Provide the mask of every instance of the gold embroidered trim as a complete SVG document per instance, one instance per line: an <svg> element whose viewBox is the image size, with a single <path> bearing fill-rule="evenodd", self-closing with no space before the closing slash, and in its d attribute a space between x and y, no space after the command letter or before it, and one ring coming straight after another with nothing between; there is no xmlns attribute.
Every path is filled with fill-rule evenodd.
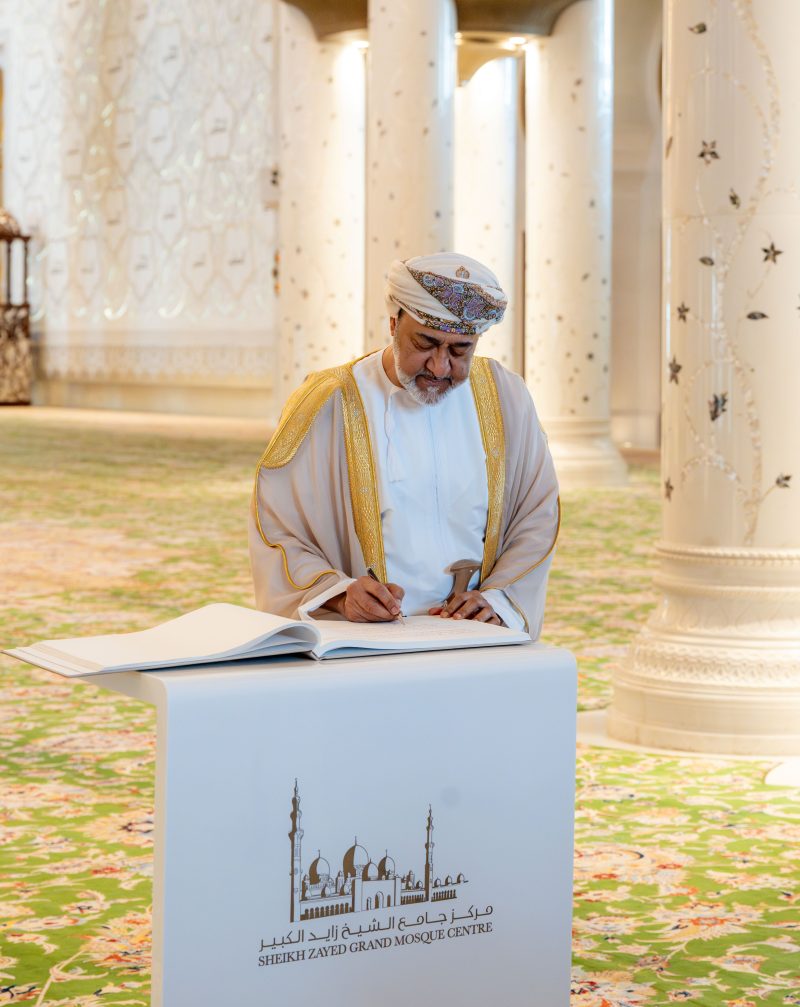
<svg viewBox="0 0 800 1007"><path fill-rule="evenodd" d="M526 615L518 605L507 595L505 595L506 599L523 621L523 629L527 634L529 631L529 624Z"/></svg>
<svg viewBox="0 0 800 1007"><path fill-rule="evenodd" d="M329 569L319 572L308 584L298 584L293 578L289 570L285 549L280 543L274 543L268 540L261 526L257 495L258 491L258 480L261 466L259 465L256 474L256 479L253 497L253 511L257 528L262 540L269 548L278 549L281 554L284 570L289 583L296 589L303 591L310 589L323 577L330 574L338 574L337 570Z"/></svg>
<svg viewBox="0 0 800 1007"><path fill-rule="evenodd" d="M270 469L283 467L293 458L306 436L318 414L330 397L341 386L337 373L344 368L335 368L310 375L300 387L291 395L283 409L279 424L259 462L258 471L263 467Z"/></svg>
<svg viewBox="0 0 800 1007"><path fill-rule="evenodd" d="M279 543L273 543L266 536L261 524L258 497L259 478L262 467L270 469L282 467L293 458L320 410L336 388L335 378L328 372L310 375L289 398L283 410L278 427L257 465L252 503L255 522L262 541L270 548L280 550L285 574L290 584L297 590L305 591L312 587L323 577L337 572L331 569L322 571L306 584L300 584L295 581L289 569L285 548Z"/></svg>
<svg viewBox="0 0 800 1007"><path fill-rule="evenodd" d="M503 420L499 397L489 358L477 357L473 359L470 380L477 413L486 460L488 495L488 510L481 575L481 583L490 575L496 560L503 511L506 469L506 446Z"/></svg>
<svg viewBox="0 0 800 1007"><path fill-rule="evenodd" d="M362 399L352 371L353 363L335 370L340 373L343 407L345 440L352 508L356 533L361 545L365 565L375 571L381 581L386 583L387 577L377 480L368 423Z"/></svg>
<svg viewBox="0 0 800 1007"><path fill-rule="evenodd" d="M268 547L280 549L287 579L297 590L307 590L323 577L337 571L325 569L304 586L295 582L289 570L285 550L282 545L268 541L261 525L258 503L258 481L262 467L270 469L283 467L294 457L320 411L332 394L338 390L342 396L345 442L352 507L355 527L366 565L372 567L382 580L387 580L377 483L369 431L362 400L352 372L353 363L313 374L290 397L285 406L278 426L257 466L253 498L255 521L261 538Z"/></svg>
<svg viewBox="0 0 800 1007"><path fill-rule="evenodd" d="M562 514L560 495L557 499L558 512L557 525L553 541L549 549L539 560L517 576L503 585L492 585L492 589L504 590L520 580L544 563L547 558L551 555L556 545L560 530Z"/></svg>

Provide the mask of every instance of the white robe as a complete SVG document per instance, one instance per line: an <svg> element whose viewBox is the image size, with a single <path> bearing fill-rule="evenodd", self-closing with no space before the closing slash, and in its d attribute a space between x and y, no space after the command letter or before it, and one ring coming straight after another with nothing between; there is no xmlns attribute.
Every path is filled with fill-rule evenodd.
<svg viewBox="0 0 800 1007"><path fill-rule="evenodd" d="M381 519L388 580L406 590L401 609L405 615L427 614L429 608L441 603L453 588L453 577L444 570L455 561L471 559L481 565L488 508L485 455L473 396L468 381L453 390L436 406L418 404L406 390L391 383L382 364L382 353L374 353L357 362L352 370L366 409L378 475ZM507 626L522 630L523 620L500 590L489 590L484 595ZM301 609L307 613L345 588L353 578L347 578ZM480 571L475 572L469 587L478 587Z"/></svg>
<svg viewBox="0 0 800 1007"><path fill-rule="evenodd" d="M466 383L437 406L406 410L406 401L383 385L377 353L360 362L311 376L286 407L280 428L260 462L251 509L250 550L257 607L290 617L314 610L353 579L366 574L364 544L356 528L360 519L372 553L375 549L375 524L354 509L353 483L348 461L350 429L363 401L365 435L375 442L369 455L374 460L379 508L375 513L388 577L410 591L406 611L421 611L449 593L451 580L443 574L443 567L459 559L481 559L486 508L488 460L479 486L473 485L479 440L474 437L475 411L469 409L467 396L474 394ZM524 381L494 361L483 361L482 374L488 367L501 413L501 428L482 432L492 440L492 469L501 457L504 475L495 555L479 586L501 614L505 598L535 640L541 632L548 574L559 526L558 486L547 444ZM395 479L406 463L406 448L414 445L415 463L426 468L427 478ZM445 472L454 485L445 489L447 500L438 502L430 496L437 486L441 491ZM348 391L351 414L346 414L344 384L349 373L359 401ZM444 430L449 409L458 410L458 427ZM418 531L411 500L426 512ZM418 585L416 571L421 561L426 574ZM418 425L431 423L423 438ZM419 548L415 535L423 535L426 544ZM455 512L463 526L452 527Z"/></svg>

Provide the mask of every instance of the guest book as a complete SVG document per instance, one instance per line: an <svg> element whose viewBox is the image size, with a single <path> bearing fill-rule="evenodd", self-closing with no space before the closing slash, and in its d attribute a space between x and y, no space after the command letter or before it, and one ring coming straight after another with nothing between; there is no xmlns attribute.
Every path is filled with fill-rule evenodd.
<svg viewBox="0 0 800 1007"><path fill-rule="evenodd" d="M401 621L386 623L354 623L342 620L291 620L276 615L226 603L217 602L144 631L48 641L3 651L11 656L70 678L114 672L160 670L297 653L316 659L347 658L385 653L401 653L530 643L529 634L504 627L470 620L456 620L427 616L410 616Z"/></svg>

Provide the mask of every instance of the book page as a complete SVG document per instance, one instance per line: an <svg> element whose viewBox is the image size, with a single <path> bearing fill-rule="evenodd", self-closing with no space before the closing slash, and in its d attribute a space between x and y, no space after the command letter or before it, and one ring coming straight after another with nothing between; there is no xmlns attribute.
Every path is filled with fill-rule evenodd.
<svg viewBox="0 0 800 1007"><path fill-rule="evenodd" d="M274 615L229 604L213 604L144 631L91 637L49 641L34 646L41 647L44 653L67 663L71 661L88 671L133 666L154 666L202 661L210 658L244 654L273 634L291 631L300 639L308 642L309 650L317 636L315 628Z"/></svg>
<svg viewBox="0 0 800 1007"><path fill-rule="evenodd" d="M322 642L312 651L316 656L333 655L338 647L368 651L390 650L395 652L522 643L531 641L529 634L504 627L468 620L443 619L435 616L409 616L405 620L383 623L354 623L343 621L327 621L316 624Z"/></svg>

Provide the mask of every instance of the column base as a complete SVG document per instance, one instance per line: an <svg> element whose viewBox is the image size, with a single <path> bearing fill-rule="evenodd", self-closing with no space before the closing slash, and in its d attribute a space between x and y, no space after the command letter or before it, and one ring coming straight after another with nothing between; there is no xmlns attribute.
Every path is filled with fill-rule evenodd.
<svg viewBox="0 0 800 1007"><path fill-rule="evenodd" d="M627 483L627 466L611 438L609 421L599 421L564 419L551 419L543 421L561 490L620 485Z"/></svg>
<svg viewBox="0 0 800 1007"><path fill-rule="evenodd" d="M655 585L663 591L659 607L630 650L626 664L614 675L614 694L607 728L611 737L641 745L719 754L774 755L800 754L800 550L683 548L659 546L661 566Z"/></svg>

